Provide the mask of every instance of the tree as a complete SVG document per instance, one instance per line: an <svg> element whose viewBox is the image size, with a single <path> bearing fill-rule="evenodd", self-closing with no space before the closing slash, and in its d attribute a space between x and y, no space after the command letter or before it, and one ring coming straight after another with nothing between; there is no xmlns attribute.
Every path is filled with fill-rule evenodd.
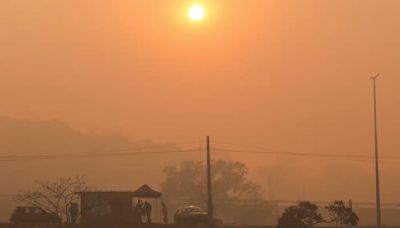
<svg viewBox="0 0 400 228"><path fill-rule="evenodd" d="M88 184L84 176L79 175L75 177L62 178L52 181L49 180L45 181L35 181L36 186L34 189L27 191L23 191L15 197L19 202L25 202L30 204L33 206L39 207L51 213L55 213L65 219L67 223L71 223L71 218L68 211L70 205L77 202L78 198L77 192L86 191L91 189Z"/></svg>
<svg viewBox="0 0 400 228"><path fill-rule="evenodd" d="M216 160L212 162L212 177L213 197L215 214L227 221L249 224L264 224L269 221L268 215L271 211L270 205L262 199L261 187L257 184L247 179L247 174L248 170L245 164L239 162L235 162L220 160ZM204 163L199 161L184 161L178 166L171 166L165 167L164 172L166 176L165 180L162 184L162 191L165 199L172 209L185 204L193 204L206 208L207 202L206 171Z"/></svg>
<svg viewBox="0 0 400 228"><path fill-rule="evenodd" d="M322 215L318 211L318 206L308 201L301 201L298 205L287 207L278 222L278 228L308 228L323 222Z"/></svg>
<svg viewBox="0 0 400 228"><path fill-rule="evenodd" d="M338 225L345 226L355 226L358 224L359 218L356 214L350 207L346 207L343 201L335 201L335 202L325 207L326 210L328 210L330 217L330 221L328 222L335 222L337 227Z"/></svg>

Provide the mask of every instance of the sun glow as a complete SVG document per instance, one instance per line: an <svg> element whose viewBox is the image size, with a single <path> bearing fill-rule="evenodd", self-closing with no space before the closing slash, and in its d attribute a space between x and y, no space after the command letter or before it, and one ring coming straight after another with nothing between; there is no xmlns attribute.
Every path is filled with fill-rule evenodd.
<svg viewBox="0 0 400 228"><path fill-rule="evenodd" d="M205 11L202 5L198 4L194 4L196 5L192 5L189 9L189 15L191 19L195 21L199 21L203 20L205 15Z"/></svg>

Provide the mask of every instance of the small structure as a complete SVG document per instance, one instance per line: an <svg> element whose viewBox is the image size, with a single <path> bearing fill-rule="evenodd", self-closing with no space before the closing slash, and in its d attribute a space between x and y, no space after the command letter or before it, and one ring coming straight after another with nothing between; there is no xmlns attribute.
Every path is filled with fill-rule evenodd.
<svg viewBox="0 0 400 228"><path fill-rule="evenodd" d="M135 191L97 191L77 192L80 196L80 223L84 225L125 225L137 222L135 219L135 214L133 202L133 198L151 198L157 200L155 210L156 214L155 221L158 221L158 202L161 197L161 193L151 189L148 185L144 185Z"/></svg>
<svg viewBox="0 0 400 228"><path fill-rule="evenodd" d="M140 198L153 199L155 202L155 207L153 211L155 211L155 213L153 213L154 217L153 221L160 222L160 212L159 208L160 200L162 195L160 192L156 191L151 188L146 184L145 184L143 185L132 193L133 198Z"/></svg>
<svg viewBox="0 0 400 228"><path fill-rule="evenodd" d="M85 225L86 224L94 225L121 224L127 224L131 223L133 207L132 206L132 192L128 191L124 191L120 192L116 191L104 191L100 192L96 191L97 192L79 192L81 199L81 214L80 223Z"/></svg>
<svg viewBox="0 0 400 228"><path fill-rule="evenodd" d="M135 191L133 193L133 197L136 198L149 198L160 199L162 195L160 192L154 190L147 185L145 184L143 185Z"/></svg>

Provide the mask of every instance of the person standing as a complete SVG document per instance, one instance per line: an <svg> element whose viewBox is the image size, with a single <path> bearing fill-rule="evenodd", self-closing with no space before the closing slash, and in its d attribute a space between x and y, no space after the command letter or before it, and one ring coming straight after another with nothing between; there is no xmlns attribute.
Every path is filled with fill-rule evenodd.
<svg viewBox="0 0 400 228"><path fill-rule="evenodd" d="M139 223L143 223L142 216L143 216L145 212L144 211L144 206L142 202L142 200L138 200L137 205L136 203L135 217L136 215L139 221Z"/></svg>
<svg viewBox="0 0 400 228"><path fill-rule="evenodd" d="M146 200L144 203L144 211L147 218L147 223L151 223L152 222L151 219L151 215L152 207Z"/></svg>
<svg viewBox="0 0 400 228"><path fill-rule="evenodd" d="M166 204L163 202L161 204L161 210L163 217L163 222L166 223L168 222L168 212Z"/></svg>
<svg viewBox="0 0 400 228"><path fill-rule="evenodd" d="M75 224L79 215L78 212L79 214L78 208L78 204L73 202L71 204L70 202L69 210L70 222L71 224Z"/></svg>

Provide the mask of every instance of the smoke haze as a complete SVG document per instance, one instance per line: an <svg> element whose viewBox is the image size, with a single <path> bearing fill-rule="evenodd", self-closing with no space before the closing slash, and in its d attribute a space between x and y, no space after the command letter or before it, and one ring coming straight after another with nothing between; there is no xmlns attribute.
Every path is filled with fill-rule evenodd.
<svg viewBox="0 0 400 228"><path fill-rule="evenodd" d="M187 1L101 0L94 1L14 0L0 2L0 115L5 116L0 119L0 156L27 154L31 155L75 153L80 154L136 148L162 147L158 150L177 150L203 147L205 135L211 135L213 148L250 150L254 147L267 150L300 153L339 154L373 156L372 82L368 78L378 73L382 75L378 80L378 96L380 151L382 158L396 156L400 148L400 89L400 64L400 0L349 0L345 1L293 0L262 0L244 1L236 0L204 1L209 15L204 23L194 25L186 20ZM221 152L215 151L214 157L245 162L249 169L250 178L263 186L266 199L349 200L374 201L374 166L370 159L330 158L299 156L284 156ZM85 173L91 182L100 188L118 190L130 190L144 183L158 187L163 178L161 171L165 165L176 164L181 160L204 160L203 154L194 152L185 154L157 155L0 162L0 182L0 193L7 194L32 186L33 180ZM399 159L382 159L382 202L399 202Z"/></svg>

